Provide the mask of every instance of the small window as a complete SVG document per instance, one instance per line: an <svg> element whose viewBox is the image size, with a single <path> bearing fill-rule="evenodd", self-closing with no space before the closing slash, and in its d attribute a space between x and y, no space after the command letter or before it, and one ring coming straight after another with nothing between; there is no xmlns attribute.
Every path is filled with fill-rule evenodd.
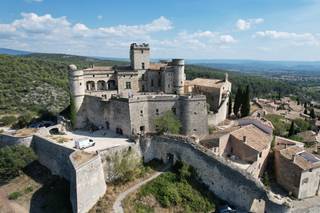
<svg viewBox="0 0 320 213"><path fill-rule="evenodd" d="M142 63L142 69L145 69L145 63Z"/></svg>
<svg viewBox="0 0 320 213"><path fill-rule="evenodd" d="M143 48L141 51L141 54L145 53L144 52Z"/></svg>
<svg viewBox="0 0 320 213"><path fill-rule="evenodd" d="M172 111L176 116L176 108L174 106L172 109Z"/></svg>
<svg viewBox="0 0 320 213"><path fill-rule="evenodd" d="M131 82L126 82L126 89L131 89Z"/></svg>
<svg viewBox="0 0 320 213"><path fill-rule="evenodd" d="M145 74L142 74L142 80L145 80Z"/></svg>
<svg viewBox="0 0 320 213"><path fill-rule="evenodd" d="M95 77L95 75L92 76Z"/></svg>
<svg viewBox="0 0 320 213"><path fill-rule="evenodd" d="M194 112L194 115L197 115L197 112Z"/></svg>
<svg viewBox="0 0 320 213"><path fill-rule="evenodd" d="M168 84L168 88L170 88L170 84Z"/></svg>
<svg viewBox="0 0 320 213"><path fill-rule="evenodd" d="M154 82L152 78L151 80L151 87L155 86L154 85Z"/></svg>
<svg viewBox="0 0 320 213"><path fill-rule="evenodd" d="M159 109L156 109L156 115L159 115Z"/></svg>
<svg viewBox="0 0 320 213"><path fill-rule="evenodd" d="M194 132L198 131L196 130L198 129L193 129Z"/></svg>
<svg viewBox="0 0 320 213"><path fill-rule="evenodd" d="M107 74L107 77L109 77L109 74Z"/></svg>
<svg viewBox="0 0 320 213"><path fill-rule="evenodd" d="M262 156L262 152L260 152L259 155L260 159Z"/></svg>
<svg viewBox="0 0 320 213"><path fill-rule="evenodd" d="M81 81L80 83L80 87L82 85Z"/></svg>
<svg viewBox="0 0 320 213"><path fill-rule="evenodd" d="M143 110L140 111L140 116L143 116Z"/></svg>

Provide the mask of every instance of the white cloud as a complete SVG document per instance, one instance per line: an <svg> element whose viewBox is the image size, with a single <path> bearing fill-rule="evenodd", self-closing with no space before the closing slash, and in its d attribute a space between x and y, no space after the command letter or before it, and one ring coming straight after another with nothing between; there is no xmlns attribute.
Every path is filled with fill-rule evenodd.
<svg viewBox="0 0 320 213"><path fill-rule="evenodd" d="M295 45L311 45L320 46L320 36L316 34L308 33L302 33L288 32L284 32L272 30L267 30L265 31L261 31L257 32L252 36L256 38L257 37L270 39L277 40L286 40L290 42Z"/></svg>
<svg viewBox="0 0 320 213"><path fill-rule="evenodd" d="M20 18L9 23L0 23L0 46L11 48L21 48L32 51L43 52L61 52L75 54L100 56L126 56L130 42L149 42L153 50L161 50L166 51L161 53L167 55L170 50L172 54L178 51L196 53L189 50L201 50L203 54L207 51L214 51L219 48L223 47L227 47L235 43L236 39L232 35L206 30L201 30L193 32L186 32L170 33L170 37L166 37L167 34L163 34L160 39L158 33L173 30L173 23L167 18L162 16L144 24L128 25L103 26L96 28L92 28L82 23L72 23L65 17L54 17L49 14L41 15L33 13L22 13Z"/></svg>
<svg viewBox="0 0 320 213"><path fill-rule="evenodd" d="M98 15L97 18L98 20L102 20L103 18L103 16L102 15Z"/></svg>
<svg viewBox="0 0 320 213"><path fill-rule="evenodd" d="M260 18L256 18L254 19L248 19L246 20L242 19L238 19L236 23L236 28L239 30L243 31L251 29L252 26L263 23L264 21L264 19Z"/></svg>

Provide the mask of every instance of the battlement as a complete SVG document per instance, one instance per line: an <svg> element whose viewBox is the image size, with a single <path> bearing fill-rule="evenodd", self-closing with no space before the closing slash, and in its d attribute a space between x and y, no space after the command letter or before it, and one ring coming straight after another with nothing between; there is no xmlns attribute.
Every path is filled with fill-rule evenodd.
<svg viewBox="0 0 320 213"><path fill-rule="evenodd" d="M149 44L145 43L140 44L134 43L133 42L130 46L130 50L133 49L144 49L149 50L150 49Z"/></svg>

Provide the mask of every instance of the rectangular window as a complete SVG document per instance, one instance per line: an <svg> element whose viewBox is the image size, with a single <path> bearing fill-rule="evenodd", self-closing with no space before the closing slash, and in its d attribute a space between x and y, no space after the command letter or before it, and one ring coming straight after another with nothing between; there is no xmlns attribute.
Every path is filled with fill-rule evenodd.
<svg viewBox="0 0 320 213"><path fill-rule="evenodd" d="M142 80L145 80L145 74L142 74Z"/></svg>
<svg viewBox="0 0 320 213"><path fill-rule="evenodd" d="M142 69L145 69L145 63L142 63Z"/></svg>
<svg viewBox="0 0 320 213"><path fill-rule="evenodd" d="M154 85L154 82L152 78L151 80L151 87L155 86Z"/></svg>
<svg viewBox="0 0 320 213"><path fill-rule="evenodd" d="M131 82L126 82L126 89L131 89Z"/></svg>

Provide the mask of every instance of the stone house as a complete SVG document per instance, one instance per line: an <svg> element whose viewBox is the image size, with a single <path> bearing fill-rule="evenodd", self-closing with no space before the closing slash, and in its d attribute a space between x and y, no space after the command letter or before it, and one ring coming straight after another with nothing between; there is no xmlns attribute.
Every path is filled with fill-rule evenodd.
<svg viewBox="0 0 320 213"><path fill-rule="evenodd" d="M290 193L292 193L296 198L301 199L312 197L318 195L319 191L320 177L320 159L314 155L304 150L302 143L297 142L284 138L276 137L275 144L275 172L277 183L280 185Z"/></svg>
<svg viewBox="0 0 320 213"><path fill-rule="evenodd" d="M263 174L267 163L267 158L271 147L272 135L265 132L259 128L252 124L240 127L232 127L228 133L224 132L229 130L225 130L216 134L210 135L208 136L200 142L201 144L209 149L217 155L222 156L234 163L237 166L245 170L253 176L257 178Z"/></svg>

